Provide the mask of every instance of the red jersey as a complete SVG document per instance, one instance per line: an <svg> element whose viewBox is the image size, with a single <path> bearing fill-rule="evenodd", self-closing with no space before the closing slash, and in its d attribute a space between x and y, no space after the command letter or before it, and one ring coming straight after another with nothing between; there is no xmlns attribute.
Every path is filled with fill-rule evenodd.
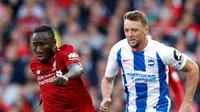
<svg viewBox="0 0 200 112"><path fill-rule="evenodd" d="M72 45L64 45L57 49L57 50L55 55L51 57L51 58L47 64L43 64L39 62L41 61L35 57L33 59L30 64L32 72L36 77L41 91L43 103L43 106L44 112L95 112L91 97L84 86L83 82L82 82L81 78L78 78L69 80L65 86L60 86L53 83L51 83L55 80L56 76L55 72L59 70L61 70L64 75L68 72L67 67L71 64L75 62L80 62L80 60L78 54Z"/></svg>
<svg viewBox="0 0 200 112"><path fill-rule="evenodd" d="M169 67L169 88L170 86L175 97L174 100L174 108L176 112L178 112L179 109L183 100L184 92L182 85L179 79L178 75L174 69L174 68L171 67L171 66L167 66Z"/></svg>

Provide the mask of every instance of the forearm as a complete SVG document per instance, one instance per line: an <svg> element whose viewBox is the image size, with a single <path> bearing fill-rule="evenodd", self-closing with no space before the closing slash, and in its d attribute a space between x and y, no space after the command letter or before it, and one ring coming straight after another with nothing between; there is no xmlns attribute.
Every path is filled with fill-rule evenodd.
<svg viewBox="0 0 200 112"><path fill-rule="evenodd" d="M110 78L104 77L101 85L102 93L102 95L103 99L108 98L110 98L112 93L114 81L113 82L114 78Z"/></svg>
<svg viewBox="0 0 200 112"><path fill-rule="evenodd" d="M176 111L177 112L178 112L179 109L182 103L184 95L184 91L182 86L180 82L178 81L176 81L172 79L169 81L171 82L170 87L171 87L175 97L174 98L174 104L175 102L174 107Z"/></svg>
<svg viewBox="0 0 200 112"><path fill-rule="evenodd" d="M193 102L193 98L196 88L198 80L198 73L199 73L197 69L193 69L193 70L187 73L187 77L186 84L185 89L186 87L185 92L185 93L184 97L183 102L186 101L187 102L191 102L192 103Z"/></svg>
<svg viewBox="0 0 200 112"><path fill-rule="evenodd" d="M64 75L66 76L70 79L74 79L75 78L80 77L80 75L82 75L84 71L83 72L83 68L82 65L78 62L79 63L75 63L71 64L68 68L68 72Z"/></svg>
<svg viewBox="0 0 200 112"><path fill-rule="evenodd" d="M191 60L189 59L187 59L186 63L182 70L183 71L187 74L186 81L185 89L185 93L183 101L182 105L183 104L192 104L195 91L196 91L197 82L198 82L199 69L198 65ZM182 108L184 108L183 106Z"/></svg>
<svg viewBox="0 0 200 112"><path fill-rule="evenodd" d="M183 101L179 110L179 112L191 112L192 110L192 106L194 94L195 93L198 80L199 70L199 68L196 63L195 64L192 60L188 59L187 59L186 63L182 70L183 71L187 74L186 84L185 89L185 93Z"/></svg>

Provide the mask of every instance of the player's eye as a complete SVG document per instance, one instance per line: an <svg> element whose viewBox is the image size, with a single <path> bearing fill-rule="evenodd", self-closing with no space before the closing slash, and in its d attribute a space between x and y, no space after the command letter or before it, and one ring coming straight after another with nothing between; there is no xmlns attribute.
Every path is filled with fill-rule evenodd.
<svg viewBox="0 0 200 112"><path fill-rule="evenodd" d="M131 31L136 32L139 30L137 29L131 29Z"/></svg>
<svg viewBox="0 0 200 112"><path fill-rule="evenodd" d="M48 46L48 44L44 44L44 47L47 48Z"/></svg>
<svg viewBox="0 0 200 112"><path fill-rule="evenodd" d="M33 43L34 48L37 44L35 43Z"/></svg>
<svg viewBox="0 0 200 112"><path fill-rule="evenodd" d="M128 32L128 29L124 29L125 32Z"/></svg>
<svg viewBox="0 0 200 112"><path fill-rule="evenodd" d="M40 46L45 46L45 43L39 43Z"/></svg>

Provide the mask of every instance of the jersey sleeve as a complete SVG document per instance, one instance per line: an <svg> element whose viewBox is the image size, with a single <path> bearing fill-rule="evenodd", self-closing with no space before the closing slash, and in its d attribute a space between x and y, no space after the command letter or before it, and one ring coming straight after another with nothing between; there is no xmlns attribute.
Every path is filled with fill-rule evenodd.
<svg viewBox="0 0 200 112"><path fill-rule="evenodd" d="M115 77L117 74L119 70L119 65L117 61L117 52L115 47L113 47L110 52L107 63L106 71L105 72L105 76L108 77Z"/></svg>
<svg viewBox="0 0 200 112"><path fill-rule="evenodd" d="M62 52L62 56L66 67L67 67L71 64L76 62L80 62L80 58L77 51L76 50L73 46L69 45L67 45L67 46Z"/></svg>
<svg viewBox="0 0 200 112"><path fill-rule="evenodd" d="M174 68L178 70L181 70L185 65L187 60L187 56L184 54L180 52L176 49L172 47L167 47L169 46L162 45L160 50L160 54L163 62L164 62L165 65L170 65Z"/></svg>
<svg viewBox="0 0 200 112"><path fill-rule="evenodd" d="M29 65L29 66L31 70L33 75L36 76L35 73L34 74L32 67L33 69L33 65L32 60Z"/></svg>
<svg viewBox="0 0 200 112"><path fill-rule="evenodd" d="M36 62L36 59L34 57L30 62L29 66L31 70L33 75L36 77L36 73L38 69L39 71L38 66Z"/></svg>

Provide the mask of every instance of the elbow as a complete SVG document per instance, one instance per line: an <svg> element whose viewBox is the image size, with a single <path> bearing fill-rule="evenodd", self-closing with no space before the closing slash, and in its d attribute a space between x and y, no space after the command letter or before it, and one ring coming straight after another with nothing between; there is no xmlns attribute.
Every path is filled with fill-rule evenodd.
<svg viewBox="0 0 200 112"><path fill-rule="evenodd" d="M195 62L192 67L195 72L195 73L199 74L199 68L197 64Z"/></svg>
<svg viewBox="0 0 200 112"><path fill-rule="evenodd" d="M193 62L193 63L190 67L190 73L194 75L194 77L195 75L198 80L199 75L199 68L197 64Z"/></svg>
<svg viewBox="0 0 200 112"><path fill-rule="evenodd" d="M84 71L82 67L80 67L76 69L76 74L80 76L84 73Z"/></svg>
<svg viewBox="0 0 200 112"><path fill-rule="evenodd" d="M77 66L74 67L75 73L77 75L82 75L84 72L83 67Z"/></svg>
<svg viewBox="0 0 200 112"><path fill-rule="evenodd" d="M199 73L199 67L195 62L194 66L196 66L194 68L197 74L198 77Z"/></svg>
<svg viewBox="0 0 200 112"><path fill-rule="evenodd" d="M73 73L75 74L69 77L71 79L73 79L80 78L83 73L84 73L83 69L75 69L77 70Z"/></svg>
<svg viewBox="0 0 200 112"><path fill-rule="evenodd" d="M186 63L186 64L182 70L187 73L197 75L199 75L199 69L198 65L194 62L190 60L189 59Z"/></svg>
<svg viewBox="0 0 200 112"><path fill-rule="evenodd" d="M110 83L114 83L114 77L108 77L104 76L103 81L104 82Z"/></svg>
<svg viewBox="0 0 200 112"><path fill-rule="evenodd" d="M77 70L77 74L79 75L82 75L84 72L83 66L80 64L79 68L77 65L77 69L76 67Z"/></svg>
<svg viewBox="0 0 200 112"><path fill-rule="evenodd" d="M79 74L80 75L82 75L84 72L83 68L81 68Z"/></svg>

